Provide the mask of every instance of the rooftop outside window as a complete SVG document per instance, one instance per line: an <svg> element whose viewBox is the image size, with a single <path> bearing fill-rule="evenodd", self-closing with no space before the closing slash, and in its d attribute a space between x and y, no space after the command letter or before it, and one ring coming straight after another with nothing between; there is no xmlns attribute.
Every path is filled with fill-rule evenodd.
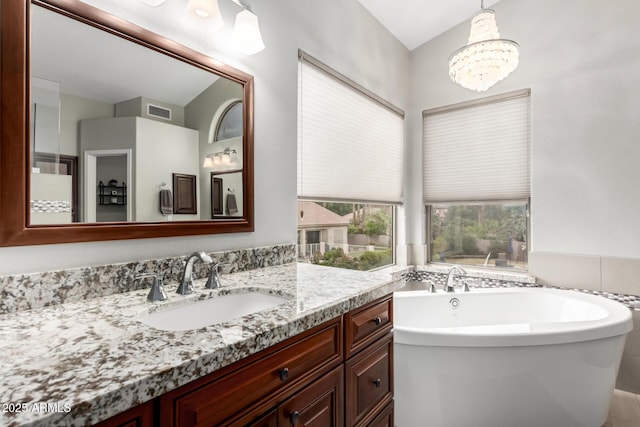
<svg viewBox="0 0 640 427"><path fill-rule="evenodd" d="M298 201L298 261L321 265L360 270L369 270L393 264L393 205L388 205L302 201Z"/></svg>

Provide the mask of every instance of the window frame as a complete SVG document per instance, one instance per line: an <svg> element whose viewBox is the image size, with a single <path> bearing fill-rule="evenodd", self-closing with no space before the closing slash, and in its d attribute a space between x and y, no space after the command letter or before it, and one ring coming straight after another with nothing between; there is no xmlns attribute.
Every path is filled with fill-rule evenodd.
<svg viewBox="0 0 640 427"><path fill-rule="evenodd" d="M373 205L389 207L391 225L390 232L392 233L389 245L391 252L391 259L390 264L368 270L372 271L391 267L397 265L398 257L397 249L398 237L398 206L402 204L404 200L406 157L407 137L405 112L388 101L349 78L303 50L298 49L298 62L299 66L298 81L299 88L298 93L298 154L297 158L298 166L298 188L297 201L342 203L349 204L353 203L361 205ZM373 102L377 108L381 107L389 113L401 118L401 138L396 139L401 142L400 157L401 161L400 176L400 183L397 195L387 199L382 195L379 200L374 197L367 199L368 195L351 192L342 193L331 191L326 191L316 195L313 191L305 192L300 183L301 137L302 98L303 78L301 73L307 66L317 70L334 80L341 86L346 87L358 95ZM348 229L345 236L345 241L348 242ZM299 241L299 230L296 226ZM366 140L362 136L359 140ZM334 152L341 152L340 148Z"/></svg>
<svg viewBox="0 0 640 427"><path fill-rule="evenodd" d="M391 254L391 263L386 265L367 270L358 270L361 271L368 271L370 272L392 267L397 265L397 249L398 229L397 218L398 204L388 202L384 203L365 201L326 200L315 199L297 198L297 202L303 201L308 202L316 202L320 203L325 202L349 204L349 203L378 206L383 205L389 207L391 212L391 240L390 244ZM296 225L297 243L297 249L300 245L299 241L300 229ZM348 242L348 230L347 232L346 238ZM299 259L297 252L296 254L296 259ZM313 231L317 229L309 229ZM300 215L298 211L297 216Z"/></svg>
<svg viewBox="0 0 640 427"><path fill-rule="evenodd" d="M526 269L519 269L515 270L511 268L492 267L479 265L475 266L468 266L469 268L478 269L485 271L494 271L518 273L528 273L529 269L529 264L528 260L531 252L531 197L525 199L502 200L500 201L491 200L483 201L480 200L471 202L465 201L457 202L425 203L425 233L424 237L426 244L425 257L424 264L438 266L451 266L457 264L449 262L433 262L431 246L433 206L441 204L446 205L464 206L475 205L487 205L524 204L525 208L527 249L526 247L527 259L527 265ZM468 265L461 264L465 269Z"/></svg>

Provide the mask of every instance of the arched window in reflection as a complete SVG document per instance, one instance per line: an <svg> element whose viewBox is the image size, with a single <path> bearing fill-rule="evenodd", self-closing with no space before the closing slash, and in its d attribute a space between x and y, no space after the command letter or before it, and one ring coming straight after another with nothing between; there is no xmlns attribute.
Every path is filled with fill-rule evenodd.
<svg viewBox="0 0 640 427"><path fill-rule="evenodd" d="M236 137L242 136L242 101L236 101L228 106L222 114L217 126L213 141L218 141Z"/></svg>

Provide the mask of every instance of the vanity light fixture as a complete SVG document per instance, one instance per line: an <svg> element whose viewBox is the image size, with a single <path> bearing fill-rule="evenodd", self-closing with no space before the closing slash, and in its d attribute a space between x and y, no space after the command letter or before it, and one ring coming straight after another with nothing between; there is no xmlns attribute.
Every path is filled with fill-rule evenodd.
<svg viewBox="0 0 640 427"><path fill-rule="evenodd" d="M259 27L258 18L252 10L249 4L244 0L230 0L243 9L236 15L235 24L231 35L232 41L238 51L247 55L252 55L261 51L265 48ZM218 0L188 0L187 11L188 18L190 23L200 30L208 33L212 33L220 29L224 26L224 21L218 5ZM138 0L141 2L154 7L162 4L167 0Z"/></svg>
<svg viewBox="0 0 640 427"><path fill-rule="evenodd" d="M232 0L244 8L236 16L235 24L232 37L237 49L241 52L248 55L252 55L261 51L265 48L265 46L261 35L257 16L253 13L248 4L240 1Z"/></svg>
<svg viewBox="0 0 640 427"><path fill-rule="evenodd" d="M226 166L235 165L239 164L239 160L237 152L235 149L230 149L226 148L225 150L221 152L208 154L205 158L203 164L203 168L215 168L219 166Z"/></svg>
<svg viewBox="0 0 640 427"><path fill-rule="evenodd" d="M454 52L449 58L449 75L454 82L468 89L479 92L485 91L506 77L517 68L519 60L519 45L511 40L501 39L496 22L494 10L484 8L484 1L481 0L481 10L472 17L470 33L467 45Z"/></svg>
<svg viewBox="0 0 640 427"><path fill-rule="evenodd" d="M236 15L235 25L231 36L234 44L238 51L248 55L252 55L263 50L265 46L261 34L257 17L253 12L249 4L244 0L230 0L243 9ZM217 0L189 0L189 4L188 9L191 20L197 26L211 32L218 30L224 25L218 6Z"/></svg>

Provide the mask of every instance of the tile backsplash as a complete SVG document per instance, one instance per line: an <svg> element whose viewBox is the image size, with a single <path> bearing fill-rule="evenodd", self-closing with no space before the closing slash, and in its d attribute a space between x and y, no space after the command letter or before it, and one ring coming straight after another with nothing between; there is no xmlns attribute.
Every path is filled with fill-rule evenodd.
<svg viewBox="0 0 640 427"><path fill-rule="evenodd" d="M165 284L178 283L186 256L174 257L78 268L65 270L4 276L0 276L0 314L32 309L93 298L150 287L148 282L134 280L135 276L144 273L162 273ZM222 274L294 262L296 258L296 246L290 244L256 248L226 251L210 253L214 263L225 263L220 269ZM193 267L194 278L202 278L206 276L211 266L197 261Z"/></svg>

